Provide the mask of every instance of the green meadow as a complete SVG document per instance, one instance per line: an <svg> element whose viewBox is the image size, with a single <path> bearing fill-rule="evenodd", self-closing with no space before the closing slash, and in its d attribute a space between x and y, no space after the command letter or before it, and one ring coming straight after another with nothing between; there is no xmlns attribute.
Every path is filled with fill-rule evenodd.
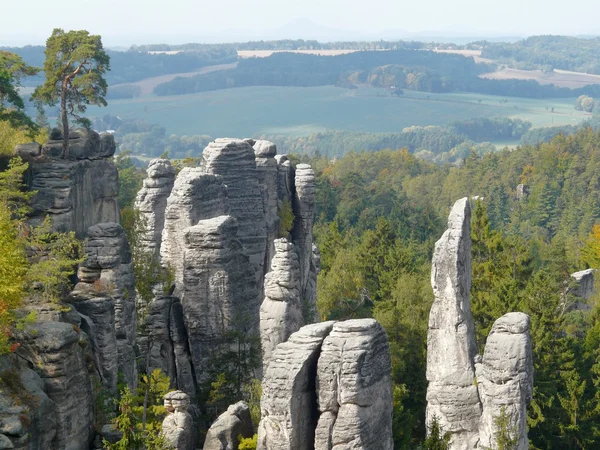
<svg viewBox="0 0 600 450"><path fill-rule="evenodd" d="M413 125L445 125L454 121L480 117L502 116L530 120L535 127L578 123L589 116L572 108L576 99L545 99L541 100L461 93L439 94L409 91L401 96L392 95L384 89L366 88L352 90L330 86L305 88L301 87L278 87L267 86L229 89L188 95L161 97L151 95L132 99L111 101L106 108L89 108L89 115L102 115L109 113L124 118L137 118L164 126L168 132L180 135L206 134L216 137L222 136L237 137L280 134L302 136L329 129L348 130L366 132L396 132Z"/></svg>

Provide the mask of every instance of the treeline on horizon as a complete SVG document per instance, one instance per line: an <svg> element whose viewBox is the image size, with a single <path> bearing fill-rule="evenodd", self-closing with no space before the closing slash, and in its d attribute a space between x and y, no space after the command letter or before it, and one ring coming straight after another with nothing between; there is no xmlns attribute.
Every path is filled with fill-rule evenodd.
<svg viewBox="0 0 600 450"><path fill-rule="evenodd" d="M132 45L129 50L138 51L191 51L228 48L236 51L251 50L335 50L343 49L348 50L384 50L407 49L415 50L429 48L454 48L455 44L429 43L418 41L406 41L402 40L388 41L383 40L375 41L346 41L320 42L316 40L292 39L282 39L280 40L258 40L245 42L223 43L208 44L204 43L164 44Z"/></svg>
<svg viewBox="0 0 600 450"><path fill-rule="evenodd" d="M111 70L106 75L106 79L109 85L129 83L156 76L193 71L202 67L235 62L238 58L235 50L224 47L216 47L210 49L200 50L192 52L183 52L171 55L162 53L152 54L142 51L130 51L124 52L107 50L106 52L110 57ZM45 46L25 46L23 47L0 47L0 49L19 55L27 64L38 67L43 66ZM35 77L27 77L22 80L23 86L35 86L43 82L43 76L39 75Z"/></svg>
<svg viewBox="0 0 600 450"><path fill-rule="evenodd" d="M593 97L600 97L600 85L590 85L575 89L540 84L536 81L511 79L501 80L479 78L481 74L495 71L496 65L475 62L473 58L455 54L406 49L385 51L361 51L333 56L328 56L287 52L275 53L265 58L249 58L240 60L236 68L188 77L179 77L154 87L154 93L160 96L189 94L231 88L253 86L300 86L305 87L331 85L353 88L358 84L365 84L397 90L406 89L435 93L454 92L458 91L512 97L539 98L566 98L587 95Z"/></svg>

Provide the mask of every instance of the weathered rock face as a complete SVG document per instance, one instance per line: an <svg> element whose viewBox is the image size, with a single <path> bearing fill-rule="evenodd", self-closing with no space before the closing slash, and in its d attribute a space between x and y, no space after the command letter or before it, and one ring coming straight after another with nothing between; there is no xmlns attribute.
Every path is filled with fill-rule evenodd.
<svg viewBox="0 0 600 450"><path fill-rule="evenodd" d="M56 435L56 405L46 394L44 380L34 371L21 364L15 355L3 355L0 359L0 375L3 381L3 386L0 395L0 448L21 449L26 450L51 448L51 444Z"/></svg>
<svg viewBox="0 0 600 450"><path fill-rule="evenodd" d="M175 275L174 297L167 298L160 294L149 308L140 341L140 351L150 368L159 367L171 374L178 388L193 396L203 383L210 354L219 351L226 331L246 332L249 339L259 335L260 303L266 298L271 302L266 311L265 329L273 331L273 336L264 335L267 352L301 326L316 317L316 279L319 263L318 251L312 245L312 229L314 213L314 174L308 165L301 165L297 177L293 164L283 155L276 155L276 147L272 142L249 139L218 139L205 147L200 168L187 168L181 171L170 189L171 171L162 160L151 163L144 187L138 196L137 204L151 226L146 239L148 249L159 248L162 266L173 268ZM294 231L288 237L285 257L272 266L282 207L291 208L295 218ZM168 312L169 308L181 311L178 320ZM267 271L268 294L264 296L264 278ZM247 273L254 273L254 281L248 281ZM161 219L164 225L159 233ZM170 190L165 206L164 199Z"/></svg>
<svg viewBox="0 0 600 450"><path fill-rule="evenodd" d="M261 344L263 355L263 368L266 368L272 352L278 344L287 340L291 334L299 330L304 323L302 313L302 308L300 296L300 271L297 254L293 244L282 238L274 241L275 253L272 263L272 271L265 276L265 297L260 309L260 328Z"/></svg>
<svg viewBox="0 0 600 450"><path fill-rule="evenodd" d="M372 319L361 319L335 323L331 332L324 340L318 362L317 377L317 387L320 416L316 430L315 443L315 450L346 449L393 449L392 432L392 395L391 362L387 335L379 323Z"/></svg>
<svg viewBox="0 0 600 450"><path fill-rule="evenodd" d="M145 231L140 238L141 244L147 253L158 256L162 240L162 234L165 222L165 213L167 205L167 200L173 188L175 180L175 170L171 165L170 160L160 159L155 159L149 162L147 173L147 177L143 182L143 186L136 198L135 207L139 212L145 223Z"/></svg>
<svg viewBox="0 0 600 450"><path fill-rule="evenodd" d="M320 251L313 242L312 249L312 255L306 289L305 290L305 297L303 300L303 310L304 318L307 323L312 323L318 320L317 301L317 280L320 269L320 260L321 258Z"/></svg>
<svg viewBox="0 0 600 450"><path fill-rule="evenodd" d="M183 285L183 252L184 242L183 233L186 228L195 225L201 220L213 218L228 213L229 209L227 190L221 178L213 175L206 175L201 168L184 168L178 175L171 193L167 201L161 247L160 253L163 265L168 266L174 270L177 293L180 293Z"/></svg>
<svg viewBox="0 0 600 450"><path fill-rule="evenodd" d="M164 400L164 406L168 413L162 424L162 432L168 444L175 450L194 450L194 444L193 419L187 411L190 405L190 399L188 395L181 391L174 391L165 395Z"/></svg>
<svg viewBox="0 0 600 450"><path fill-rule="evenodd" d="M429 425L436 416L444 430L452 433L451 444L453 449L470 449L475 448L479 438L478 431L481 407L475 381L474 358L477 353L473 321L470 309L471 269L470 207L468 199L464 198L455 203L450 213L447 230L436 244L433 257L431 280L435 298L430 312L427 345L427 378L428 382L426 419Z"/></svg>
<svg viewBox="0 0 600 450"><path fill-rule="evenodd" d="M254 271L239 239L237 220L231 216L220 216L213 219L201 220L197 225L184 229L184 265L182 303L192 358L197 379L202 381L212 354L226 344L223 339L226 332L235 330L250 336L258 336L258 324L253 319L259 317L259 308Z"/></svg>
<svg viewBox="0 0 600 450"><path fill-rule="evenodd" d="M261 399L261 419L258 430L258 441L257 450L302 450L314 448L314 439L318 416L316 384L317 364L323 341L333 327L333 321L305 326L295 333L285 342L278 345L265 372L263 380L263 393Z"/></svg>
<svg viewBox="0 0 600 450"><path fill-rule="evenodd" d="M277 151L275 144L271 142L263 140L258 140L253 144L257 169L257 173L262 200L267 233L267 250L265 272L271 270L271 261L275 254L274 241L279 236L278 195L278 166L275 158Z"/></svg>
<svg viewBox="0 0 600 450"><path fill-rule="evenodd" d="M56 231L74 231L79 238L83 238L89 227L101 222L119 222L118 193L118 172L111 158L114 153L114 138L110 135L99 135L94 132L76 130L71 140L70 159L66 160L58 159L62 151L62 140L50 141L37 154L31 145L17 146L16 153L30 163L29 188L38 192L32 201L33 212L31 217L32 223L40 223L48 214Z"/></svg>
<svg viewBox="0 0 600 450"><path fill-rule="evenodd" d="M516 430L520 450L527 448L526 409L533 392L533 369L528 316L522 313L509 313L496 321L488 337L483 358L477 355L472 315L470 309L471 267L470 210L468 198L463 198L455 203L450 213L447 230L436 244L433 259L431 279L435 297L430 313L427 348L427 377L428 381L426 421L429 427L435 417L444 431L451 431L450 449L497 448L495 419L504 411L510 421L510 428Z"/></svg>
<svg viewBox="0 0 600 450"><path fill-rule="evenodd" d="M176 387L194 397L197 391L191 363L187 332L184 322L182 305L177 297L160 295L156 297L149 307L144 325L145 331L142 338L138 337L138 345L141 349L141 353L147 357L143 362L148 373L158 368L168 375L171 381L171 386Z"/></svg>
<svg viewBox="0 0 600 450"><path fill-rule="evenodd" d="M80 328L89 336L92 354L94 355L94 362L98 370L103 386L112 394L117 394L118 358L117 343L115 325L115 303L107 289L99 279L91 283L80 282L70 294L68 300L81 316L81 323Z"/></svg>
<svg viewBox="0 0 600 450"><path fill-rule="evenodd" d="M497 448L495 436L498 430L496 420L503 412L508 419L508 430L514 430L513 437L518 437L517 450L526 450L528 446L526 417L528 403L532 400L533 384L533 364L530 333L529 332L530 324L529 317L522 313L508 313L495 322L487 339L482 363L477 365L477 374L478 388L483 408L479 430L480 448Z"/></svg>
<svg viewBox="0 0 600 450"><path fill-rule="evenodd" d="M295 192L294 180L295 176L295 169L291 162L286 155L276 155L275 158L278 168L278 192L279 208L281 208L281 202L287 201L291 204L294 198Z"/></svg>
<svg viewBox="0 0 600 450"><path fill-rule="evenodd" d="M283 449L313 449L317 450L342 449L392 449L392 398L391 365L387 335L381 326L372 318L342 322L327 322L305 326L291 336L289 340L277 346L267 367L263 381L263 396L261 400L261 420L258 433L258 449L268 450Z"/></svg>
<svg viewBox="0 0 600 450"><path fill-rule="evenodd" d="M232 450L238 448L238 436L248 438L253 436L253 427L248 404L242 401L230 406L227 411L219 416L209 429L205 440L203 450Z"/></svg>
<svg viewBox="0 0 600 450"><path fill-rule="evenodd" d="M301 296L304 301L313 294L307 291L310 274L310 267L313 255L312 247L313 245L313 233L315 198L316 187L314 173L313 169L308 164L300 164L296 167L295 178L295 196L293 204L295 217L294 228L292 232L293 240L298 249L300 265L301 281Z"/></svg>
<svg viewBox="0 0 600 450"><path fill-rule="evenodd" d="M568 290L569 300L574 299L574 303L566 305L569 309L584 310L588 310L592 308L588 301L595 293L594 278L596 269L588 269L572 273L571 277L575 283L574 288Z"/></svg>
<svg viewBox="0 0 600 450"><path fill-rule="evenodd" d="M203 152L202 168L209 174L221 176L227 188L231 215L237 219L238 225L238 237L244 248L255 271L256 284L259 288L257 294L262 291L267 243L267 228L254 150L248 142L237 139L217 139L206 147Z"/></svg>
<svg viewBox="0 0 600 450"><path fill-rule="evenodd" d="M35 324L34 332L24 334L21 354L31 365L44 382L44 390L49 398L57 406L51 419L44 419L44 427L54 420L56 421L56 432L50 446L38 448L53 448L71 450L79 450L89 448L93 437L93 399L90 379L85 359L85 349L89 344L86 334L76 331L73 325L60 322L40 322ZM46 441L49 436L40 429L41 441Z"/></svg>
<svg viewBox="0 0 600 450"><path fill-rule="evenodd" d="M105 340L107 345L113 345L105 320L110 320L106 299L107 295L114 300L114 329L118 359L118 371L122 372L131 388L137 384L137 373L134 348L137 328L135 282L133 271L131 254L125 233L122 227L116 223L102 223L89 228L87 233L88 237L85 247L87 258L78 271L80 281L71 297L73 304L81 314L91 313L90 319L96 326L96 333L92 332L92 340L99 345L100 354L104 355L101 360L109 362L106 358L112 358L113 348L103 349ZM100 307L103 298L105 307Z"/></svg>

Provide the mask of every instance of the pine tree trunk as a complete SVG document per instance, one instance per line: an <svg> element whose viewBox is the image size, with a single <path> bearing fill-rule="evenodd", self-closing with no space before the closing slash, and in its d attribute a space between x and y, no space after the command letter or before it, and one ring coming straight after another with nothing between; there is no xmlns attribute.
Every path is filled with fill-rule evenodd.
<svg viewBox="0 0 600 450"><path fill-rule="evenodd" d="M64 80L61 93L61 117L63 129L63 145L62 158L67 160L68 156L69 132L69 128L67 114L66 95L67 97L68 80Z"/></svg>

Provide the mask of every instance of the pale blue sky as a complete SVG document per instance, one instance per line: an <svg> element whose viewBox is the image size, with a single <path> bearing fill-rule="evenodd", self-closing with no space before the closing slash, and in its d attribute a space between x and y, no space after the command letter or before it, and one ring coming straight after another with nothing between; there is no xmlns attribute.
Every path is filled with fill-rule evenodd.
<svg viewBox="0 0 600 450"><path fill-rule="evenodd" d="M476 36L524 36L536 34L559 34L582 35L600 34L600 0L330 0L49 0L0 0L2 15L0 31L0 45L42 44L55 26L67 29L86 29L96 34L101 34L106 45L127 45L135 43L160 43L206 42L279 38L316 38L320 40L398 38L411 36L413 32L427 35Z"/></svg>

